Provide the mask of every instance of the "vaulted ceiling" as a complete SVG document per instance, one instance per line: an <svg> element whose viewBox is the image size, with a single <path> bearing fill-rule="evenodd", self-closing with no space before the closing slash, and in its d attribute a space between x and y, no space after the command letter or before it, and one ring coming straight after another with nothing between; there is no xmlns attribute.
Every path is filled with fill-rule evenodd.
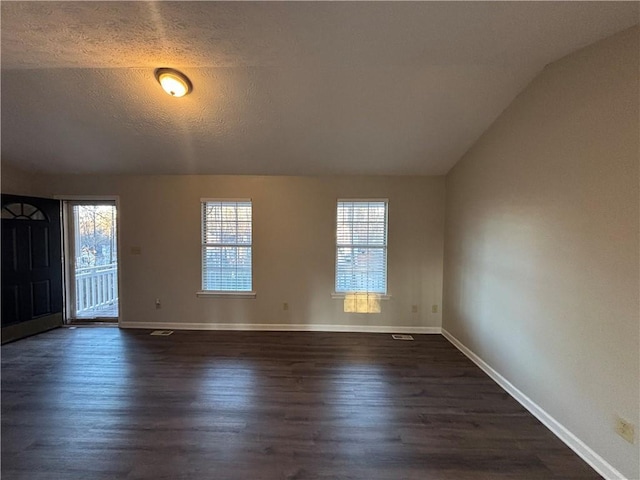
<svg viewBox="0 0 640 480"><path fill-rule="evenodd" d="M95 2L46 2L2 2L2 125L2 160L38 172L171 174L178 173L315 175L320 174L445 174L523 88L548 64L575 50L638 23L638 2ZM164 94L153 76L156 67L177 67L193 81L193 92L181 100Z"/></svg>

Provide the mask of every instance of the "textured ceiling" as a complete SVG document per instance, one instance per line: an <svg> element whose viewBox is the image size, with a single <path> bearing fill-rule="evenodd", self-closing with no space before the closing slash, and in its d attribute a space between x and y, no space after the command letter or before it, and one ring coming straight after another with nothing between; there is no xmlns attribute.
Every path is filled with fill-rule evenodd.
<svg viewBox="0 0 640 480"><path fill-rule="evenodd" d="M2 161L43 172L94 173L202 173L311 175L316 174L444 174L523 88L545 65L579 48L638 23L637 2L193 2L2 2ZM188 96L177 100L164 94L153 77L154 67L178 67L191 78L195 90Z"/></svg>

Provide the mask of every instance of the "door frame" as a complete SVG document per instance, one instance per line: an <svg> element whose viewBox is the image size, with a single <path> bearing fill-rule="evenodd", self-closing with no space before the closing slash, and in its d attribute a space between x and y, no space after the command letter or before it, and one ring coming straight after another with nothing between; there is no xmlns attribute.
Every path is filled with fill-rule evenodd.
<svg viewBox="0 0 640 480"><path fill-rule="evenodd" d="M122 262L121 235L120 231L121 223L120 195L56 195L54 198L61 201L62 205L63 258L63 273L64 301L63 318L64 324L69 325L75 320L71 316L70 302L75 301L75 294L70 293L74 287L71 283L72 276L70 270L75 267L70 260L73 255L69 248L73 246L73 241L70 236L69 220L70 216L69 207L69 202L80 203L84 202L89 203L114 202L116 209L116 241L118 257L117 282L118 288L118 313L117 322L119 327L123 321L122 308L122 300L123 296L122 285ZM95 319L99 322L100 318Z"/></svg>

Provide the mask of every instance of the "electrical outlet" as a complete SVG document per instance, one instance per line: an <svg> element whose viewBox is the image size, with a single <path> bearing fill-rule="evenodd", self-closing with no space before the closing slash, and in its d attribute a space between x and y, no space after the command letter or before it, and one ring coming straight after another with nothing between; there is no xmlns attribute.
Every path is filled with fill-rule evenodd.
<svg viewBox="0 0 640 480"><path fill-rule="evenodd" d="M616 417L615 422L615 431L624 439L630 443L635 443L635 429L634 425L624 419L620 417Z"/></svg>
<svg viewBox="0 0 640 480"><path fill-rule="evenodd" d="M436 304L432 305L432 313L438 313L438 306L439 305Z"/></svg>
<svg viewBox="0 0 640 480"><path fill-rule="evenodd" d="M412 313L418 313L418 305L412 305L411 310Z"/></svg>
<svg viewBox="0 0 640 480"><path fill-rule="evenodd" d="M286 302L284 302L283 305L283 310L285 311L289 310L289 304Z"/></svg>
<svg viewBox="0 0 640 480"><path fill-rule="evenodd" d="M156 310L157 309L161 309L161 302L159 298L156 298L155 303Z"/></svg>

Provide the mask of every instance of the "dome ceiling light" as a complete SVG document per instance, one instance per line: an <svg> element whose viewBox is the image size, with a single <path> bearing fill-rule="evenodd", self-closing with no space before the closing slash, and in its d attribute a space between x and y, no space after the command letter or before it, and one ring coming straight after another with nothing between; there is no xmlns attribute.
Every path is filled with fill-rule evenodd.
<svg viewBox="0 0 640 480"><path fill-rule="evenodd" d="M174 69L168 68L159 68L155 70L155 77L166 93L174 97L182 97L191 92L192 88L191 81L182 73Z"/></svg>

